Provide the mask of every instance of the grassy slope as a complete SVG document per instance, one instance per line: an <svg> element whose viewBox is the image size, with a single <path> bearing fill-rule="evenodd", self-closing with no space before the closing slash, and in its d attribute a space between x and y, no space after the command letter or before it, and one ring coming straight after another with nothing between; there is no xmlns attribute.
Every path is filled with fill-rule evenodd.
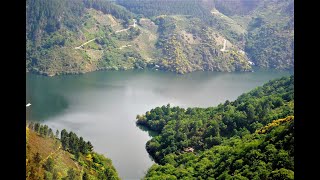
<svg viewBox="0 0 320 180"><path fill-rule="evenodd" d="M139 60L140 61L147 62L155 58L154 55L157 52L154 45L157 38L156 30L157 30L155 25L148 25L149 22L144 21L141 26L136 26L136 30L140 29L141 33L137 36L133 36L133 39L130 39L126 36L130 35L130 31L124 31L116 33L118 30L122 30L127 28L122 25L123 21L114 17L110 14L104 14L101 12L94 9L87 9L82 19L83 22L80 28L76 33L63 28L56 32L46 37L44 41L54 41L58 38L65 36L67 37L66 42L63 46L56 46L52 47L48 50L42 50L45 52L37 62L37 66L32 66L29 70L42 74L49 75L55 75L67 73L83 73L103 69L130 69L134 68L135 62ZM92 41L85 45L80 49L75 49L75 48L96 37L100 42L96 41ZM130 56L126 55L127 53L135 54ZM130 45L128 47L120 48L127 45Z"/></svg>
<svg viewBox="0 0 320 180"><path fill-rule="evenodd" d="M56 168L57 166L58 171L61 175L63 177L67 175L67 172L69 168L74 168L79 170L77 171L80 171L77 166L75 161L72 159L73 155L61 149L61 144L59 141L49 138L44 138L28 128L26 129L27 133L27 140L28 138L27 149L26 160L28 163L37 152L41 154L39 155L43 158L42 163L46 162L45 161L44 159L50 156L58 162ZM42 174L42 176L44 172L42 168L40 174Z"/></svg>
<svg viewBox="0 0 320 180"><path fill-rule="evenodd" d="M166 70L177 72L181 74L199 70L212 71L223 71L227 72L236 71L249 71L251 67L248 62L247 57L238 52L240 49L238 45L231 42L225 35L221 33L215 28L209 27L204 23L198 19L185 16L169 15L171 16L158 16L156 20L158 23L161 30L159 37L159 47L162 51L163 55L159 61L160 67ZM227 40L226 51L221 52L225 38Z"/></svg>
<svg viewBox="0 0 320 180"><path fill-rule="evenodd" d="M101 175L101 173L109 174L106 176L112 178L115 180L119 179L110 159L106 158L102 155L92 152L86 155L80 154L79 160L76 160L74 155L62 149L62 146L60 140L47 137L43 137L27 127L26 130L26 136L27 140L26 149L27 149L26 158L27 179L44 179L46 171L43 166L48 158L52 158L54 162L54 169L57 173L60 178L66 177L69 169L74 169L77 175L78 180L86 172L92 180L97 180L106 177ZM36 153L40 154L41 159L40 163L34 163L33 158ZM33 170L34 166L37 170Z"/></svg>

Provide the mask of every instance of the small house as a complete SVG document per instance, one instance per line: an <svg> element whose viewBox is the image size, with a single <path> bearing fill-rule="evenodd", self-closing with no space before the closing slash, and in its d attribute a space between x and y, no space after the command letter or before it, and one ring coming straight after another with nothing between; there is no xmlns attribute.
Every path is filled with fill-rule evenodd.
<svg viewBox="0 0 320 180"><path fill-rule="evenodd" d="M188 147L183 149L185 150L183 151L188 152L194 152L194 148L190 147Z"/></svg>

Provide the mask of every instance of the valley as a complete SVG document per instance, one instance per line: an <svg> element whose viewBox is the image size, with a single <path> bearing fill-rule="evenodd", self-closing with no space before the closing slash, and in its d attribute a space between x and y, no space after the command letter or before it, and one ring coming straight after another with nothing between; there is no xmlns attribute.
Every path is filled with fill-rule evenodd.
<svg viewBox="0 0 320 180"><path fill-rule="evenodd" d="M27 80L26 101L33 104L27 108L27 119L45 124L52 128L55 133L55 129L72 131L90 141L94 147L95 151L102 154L111 159L121 179L141 179L154 163L146 149L146 144L154 133L142 129L136 126L136 117L156 107L169 104L173 107L178 106L182 108L195 107L205 108L217 106L227 100L234 101L243 93L262 85L270 80L284 76L289 76L291 72L265 71L224 73L220 72L193 72L182 76L171 72L143 70L129 70L125 71L103 71L87 73L82 75L67 75L48 77L27 73Z"/></svg>
<svg viewBox="0 0 320 180"><path fill-rule="evenodd" d="M26 150L26 178L31 180L38 179L128 180L191 179L242 179L294 179L294 0L213 0L26 0Z"/></svg>

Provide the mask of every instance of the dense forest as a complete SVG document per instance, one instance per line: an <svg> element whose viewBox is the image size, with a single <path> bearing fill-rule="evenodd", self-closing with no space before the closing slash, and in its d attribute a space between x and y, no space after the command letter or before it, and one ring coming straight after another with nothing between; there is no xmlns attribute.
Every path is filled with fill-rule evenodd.
<svg viewBox="0 0 320 180"><path fill-rule="evenodd" d="M64 128L60 134L59 130L54 131L46 125L43 125L38 123L28 122L27 125L27 134L26 138L27 142L26 146L27 150L26 159L26 179L35 180L43 179L48 180L57 180L61 179L70 180L75 180L79 179L88 180L115 180L119 179L118 175L112 164L112 161L104 156L93 151L93 147L90 141L84 141L83 137L79 137L73 132L67 132Z"/></svg>
<svg viewBox="0 0 320 180"><path fill-rule="evenodd" d="M258 87L248 93L243 94L236 100L232 102L228 101L215 107L203 108L188 108L172 107L169 105L155 108L142 115L137 115L137 125L146 127L151 130L155 131L159 133L146 143L147 151L159 165L155 165L149 169L145 179L160 179L164 178L173 179L275 179L293 179L293 124L294 104L294 76L273 80L260 87Z"/></svg>
<svg viewBox="0 0 320 180"><path fill-rule="evenodd" d="M146 175L145 179L211 179L225 180L238 179L244 180L255 179L268 179L272 180L276 179L287 180L294 180L294 145L293 129L294 129L293 117L290 116L285 119L286 121L271 128L265 133L261 134L257 133L249 134L241 137L237 136L224 140L222 143L204 151L199 151L196 153L174 153L166 155L161 165L156 164L151 167Z"/></svg>
<svg viewBox="0 0 320 180"><path fill-rule="evenodd" d="M234 0L230 1L222 0L214 0L215 6L219 11L228 16L237 15L248 15L258 7L259 3L263 2L263 0Z"/></svg>
<svg viewBox="0 0 320 180"><path fill-rule="evenodd" d="M257 66L262 68L283 69L293 69L294 60L293 49L294 20L293 15L294 9L293 0L284 1L280 0L271 1L265 0L244 0L226 1L220 0L214 1L200 0L133 0L129 1L121 0L112 1L108 0L49 0L45 1L35 0L27 0L27 35L26 70L33 72L50 76L62 74L71 74L82 73L99 70L120 70L149 68L175 72L181 74L200 70L207 71L221 71L225 72L238 71L251 71L252 62ZM223 50L225 40L227 46Z"/></svg>
<svg viewBox="0 0 320 180"><path fill-rule="evenodd" d="M200 19L205 19L210 15L210 11L214 8L214 1L202 0L129 0L131 1L125 0L117 0L117 2L121 5L125 7L132 12L136 14L148 17L152 17L162 15L189 15L195 17L202 18Z"/></svg>

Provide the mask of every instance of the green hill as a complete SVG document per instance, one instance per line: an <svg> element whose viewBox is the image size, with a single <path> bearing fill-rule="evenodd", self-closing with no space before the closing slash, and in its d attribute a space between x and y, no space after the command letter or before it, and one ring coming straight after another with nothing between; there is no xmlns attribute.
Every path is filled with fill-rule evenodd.
<svg viewBox="0 0 320 180"><path fill-rule="evenodd" d="M222 52L221 49L223 49L225 37L213 28L209 27L199 19L188 16L173 16L158 16L155 21L159 28L159 38L157 43L157 47L162 50L162 56L158 63L161 69L167 70L180 73L185 73L199 70L208 71L222 71L226 72L237 71L250 71L251 67L246 56L239 52L239 47L227 40L226 51Z"/></svg>
<svg viewBox="0 0 320 180"><path fill-rule="evenodd" d="M252 61L256 63L257 66L265 68L282 69L293 69L294 65L294 9L293 0L281 1L283 0L279 0L275 1L265 1L253 11L251 16L252 18L248 25L248 33L247 37L245 50Z"/></svg>
<svg viewBox="0 0 320 180"><path fill-rule="evenodd" d="M93 151L92 146L90 142L85 142L82 137L78 138L77 135L72 132L68 133L65 129L61 131L61 139L56 137L60 135L58 131L56 136L53 134L52 129L45 125L41 125L37 123L30 123L26 129L26 138L27 142L26 147L26 179L32 180L47 179L45 180L54 179L59 179L74 180L78 179L103 180L115 180L120 179L113 165L111 160Z"/></svg>
<svg viewBox="0 0 320 180"><path fill-rule="evenodd" d="M27 0L27 24L26 28L27 32L26 69L32 72L50 76L62 74L71 74L82 73L100 70L119 70L149 68L171 71L181 74L199 70L231 72L232 71L251 71L251 64L249 60L254 62L258 67L281 69L292 69L294 60L293 55L293 0L283 1L274 1L258 0L250 4L245 0L241 0L231 3L220 1L200 1L190 0L186 1L178 0L171 1L163 0L159 1L151 0L128 1L94 0L49 0L45 1L35 0ZM226 42L226 47L223 51L224 42Z"/></svg>
<svg viewBox="0 0 320 180"><path fill-rule="evenodd" d="M269 82L262 86L240 96L233 102L228 101L215 107L203 108L190 108L170 107L170 105L155 108L142 115L137 115L137 125L144 126L151 130L155 131L159 133L146 143L147 151L159 165L155 165L150 168L145 178L148 179L235 179L275 179L283 177L287 179L293 179L293 137L294 89L294 76L277 79Z"/></svg>

